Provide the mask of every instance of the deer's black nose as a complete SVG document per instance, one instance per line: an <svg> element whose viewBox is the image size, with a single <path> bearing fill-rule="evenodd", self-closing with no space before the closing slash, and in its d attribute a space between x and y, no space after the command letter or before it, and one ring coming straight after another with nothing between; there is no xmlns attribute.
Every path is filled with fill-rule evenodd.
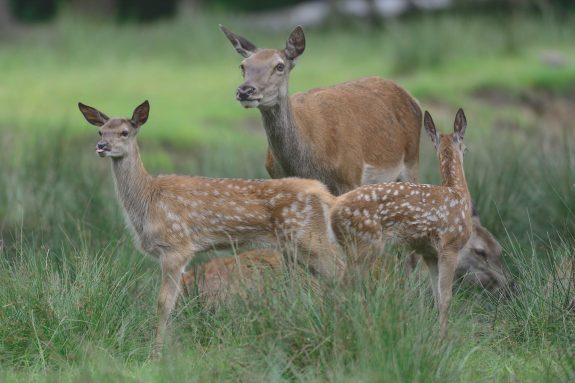
<svg viewBox="0 0 575 383"><path fill-rule="evenodd" d="M238 87L236 93L236 99L240 101L249 100L251 96L255 93L256 89L255 87L250 85L245 84Z"/></svg>
<svg viewBox="0 0 575 383"><path fill-rule="evenodd" d="M103 142L98 142L97 145L97 149L101 149L102 150L106 148L107 147L107 143Z"/></svg>

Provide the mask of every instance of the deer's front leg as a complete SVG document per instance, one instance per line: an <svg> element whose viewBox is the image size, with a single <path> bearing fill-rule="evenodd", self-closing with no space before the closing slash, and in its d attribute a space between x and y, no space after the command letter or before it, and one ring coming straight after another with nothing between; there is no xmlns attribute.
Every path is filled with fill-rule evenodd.
<svg viewBox="0 0 575 383"><path fill-rule="evenodd" d="M448 323L448 313L452 297L452 288L455 270L457 265L457 251L449 249L445 249L439 253L438 266L439 317L441 338L445 339L447 335Z"/></svg>
<svg viewBox="0 0 575 383"><path fill-rule="evenodd" d="M157 308L159 320L156 335L156 341L152 353L152 358L156 359L160 357L164 343L169 320L176 303L180 291L182 274L190 256L183 256L177 253L168 253L161 256L162 280L157 303Z"/></svg>

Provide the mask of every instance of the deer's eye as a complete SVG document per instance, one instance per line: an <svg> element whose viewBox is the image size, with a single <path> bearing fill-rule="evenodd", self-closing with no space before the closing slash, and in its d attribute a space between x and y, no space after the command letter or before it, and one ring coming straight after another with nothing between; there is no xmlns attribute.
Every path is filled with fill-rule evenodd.
<svg viewBox="0 0 575 383"><path fill-rule="evenodd" d="M98 131L99 136L102 136L102 132L100 131Z"/></svg>
<svg viewBox="0 0 575 383"><path fill-rule="evenodd" d="M129 134L130 133L126 130L124 131L122 131L121 134L123 137L127 137Z"/></svg>
<svg viewBox="0 0 575 383"><path fill-rule="evenodd" d="M474 249L475 253L479 256L484 260L487 261L487 255L484 249Z"/></svg>
<svg viewBox="0 0 575 383"><path fill-rule="evenodd" d="M245 74L245 68L243 64L242 64L239 66L242 76L246 75Z"/></svg>
<svg viewBox="0 0 575 383"><path fill-rule="evenodd" d="M280 63L276 65L275 70L279 72L283 72L285 68L285 65L281 63Z"/></svg>

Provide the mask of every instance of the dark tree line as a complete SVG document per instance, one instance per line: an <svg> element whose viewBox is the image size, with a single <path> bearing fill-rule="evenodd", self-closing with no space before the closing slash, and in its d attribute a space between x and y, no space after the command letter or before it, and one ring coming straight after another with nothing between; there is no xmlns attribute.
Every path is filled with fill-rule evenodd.
<svg viewBox="0 0 575 383"><path fill-rule="evenodd" d="M0 31L7 29L15 22L28 23L48 21L54 18L61 7L65 6L86 14L111 17L120 22L147 22L172 17L177 13L179 3L186 2L198 5L219 9L237 10L250 12L291 6L307 0L160 0L0 0ZM452 0L452 6L457 7L494 6L519 7L535 9L544 12L548 12L552 10L575 10L575 0ZM381 24L381 19L376 10L376 0L362 0L367 3L369 11L369 19L373 25L377 26ZM338 3L344 0L323 0L330 3L334 19L338 19ZM413 0L405 0L410 10L415 11L417 7Z"/></svg>
<svg viewBox="0 0 575 383"><path fill-rule="evenodd" d="M21 23L29 23L42 22L51 20L55 17L62 6L69 6L77 10L90 14L103 15L115 17L119 22L130 21L141 22L158 20L163 18L172 17L176 14L179 0L0 0L0 28L8 26L15 21Z"/></svg>

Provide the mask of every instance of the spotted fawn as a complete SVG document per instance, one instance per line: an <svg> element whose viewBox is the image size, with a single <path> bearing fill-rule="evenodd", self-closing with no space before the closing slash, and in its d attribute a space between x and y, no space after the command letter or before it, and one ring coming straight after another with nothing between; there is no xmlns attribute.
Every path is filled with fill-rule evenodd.
<svg viewBox="0 0 575 383"><path fill-rule="evenodd" d="M332 208L331 219L334 232L340 244L346 248L348 252L355 251L360 259L370 256L375 250L379 250L390 239L407 245L422 255L429 269L435 303L439 310L440 329L442 338L447 335L448 319L448 312L452 296L452 286L457 263L458 253L465 247L472 231L472 213L471 202L463 167L463 156L465 148L463 140L467 123L463 110L459 109L455 118L453 134L438 134L430 114L426 111L424 118L425 129L433 141L439 159L442 181L441 186L400 182L378 184L363 186L340 196Z"/></svg>
<svg viewBox="0 0 575 383"><path fill-rule="evenodd" d="M188 261L197 253L213 249L251 242L275 245L294 245L301 260L320 275L335 276L342 269L338 262L335 238L328 223L329 211L334 198L320 181L292 178L273 180L214 179L202 177L173 175L153 176L147 173L140 158L136 137L148 117L150 106L146 101L135 109L131 118L110 118L98 110L80 103L79 109L90 124L97 126L101 137L96 146L96 153L101 157L110 157L117 195L137 247L141 252L156 257L161 265L162 279L158 300L159 320L155 345L152 356L158 357L161 352L169 319L181 289L182 274Z"/></svg>

